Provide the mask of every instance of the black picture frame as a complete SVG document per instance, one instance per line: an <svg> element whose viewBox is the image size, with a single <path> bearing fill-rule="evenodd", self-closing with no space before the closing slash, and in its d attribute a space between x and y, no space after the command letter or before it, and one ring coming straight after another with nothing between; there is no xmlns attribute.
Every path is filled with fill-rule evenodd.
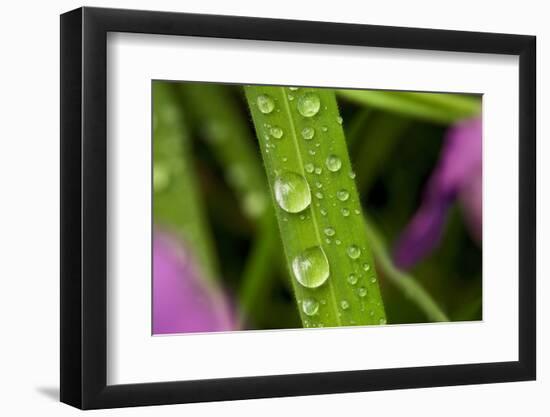
<svg viewBox="0 0 550 417"><path fill-rule="evenodd" d="M302 21L145 11L93 8L84 7L61 15L61 361L61 401L79 408L88 409L288 396L532 380L536 378L536 120L536 38L532 36ZM107 320L106 308L107 290L107 245L106 40L108 32L120 32L276 41L500 54L519 56L519 301L519 361L507 362L268 376L136 384L110 386L106 384L107 348L106 338Z"/></svg>

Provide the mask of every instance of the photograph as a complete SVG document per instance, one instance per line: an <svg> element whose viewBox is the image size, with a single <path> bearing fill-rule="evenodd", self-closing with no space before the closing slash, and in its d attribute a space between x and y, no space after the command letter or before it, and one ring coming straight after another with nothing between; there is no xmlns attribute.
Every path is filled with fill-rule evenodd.
<svg viewBox="0 0 550 417"><path fill-rule="evenodd" d="M157 336L196 333L329 328L353 326L394 325L483 321L482 214L482 94L432 92L329 88L312 86L248 85L172 80L152 80L152 275L152 334Z"/></svg>

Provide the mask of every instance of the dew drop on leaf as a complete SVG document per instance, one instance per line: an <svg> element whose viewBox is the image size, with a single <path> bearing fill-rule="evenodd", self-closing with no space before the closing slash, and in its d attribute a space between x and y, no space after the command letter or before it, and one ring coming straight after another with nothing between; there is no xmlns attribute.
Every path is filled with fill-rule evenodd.
<svg viewBox="0 0 550 417"><path fill-rule="evenodd" d="M342 117L338 116L336 119L337 123L341 125L343 121Z"/></svg>
<svg viewBox="0 0 550 417"><path fill-rule="evenodd" d="M300 114L305 117L312 117L318 113L320 109L320 100L317 94L313 93L307 93L298 98L297 108Z"/></svg>
<svg viewBox="0 0 550 417"><path fill-rule="evenodd" d="M334 228L330 227L328 227L324 229L324 232L326 236L333 236L335 235L335 231Z"/></svg>
<svg viewBox="0 0 550 417"><path fill-rule="evenodd" d="M270 133L274 138L278 139L282 138L283 134L283 130L279 127L275 126L270 129Z"/></svg>
<svg viewBox="0 0 550 417"><path fill-rule="evenodd" d="M340 305L343 310L347 310L349 307L349 302L345 300L342 300L340 304Z"/></svg>
<svg viewBox="0 0 550 417"><path fill-rule="evenodd" d="M307 298L303 300L302 305L302 310L307 316L311 316L316 315L319 309L319 303L313 298Z"/></svg>
<svg viewBox="0 0 550 417"><path fill-rule="evenodd" d="M349 284L354 285L358 282L358 278L356 274L352 273L348 276L347 280Z"/></svg>
<svg viewBox="0 0 550 417"><path fill-rule="evenodd" d="M346 190L343 189L336 192L338 193L336 194L338 199L339 200L343 202L347 201L349 197L349 192Z"/></svg>
<svg viewBox="0 0 550 417"><path fill-rule="evenodd" d="M312 163L307 163L304 168L307 173L313 173L314 171L314 167Z"/></svg>
<svg viewBox="0 0 550 417"><path fill-rule="evenodd" d="M302 211L310 205L311 201L311 193L308 183L302 175L288 171L282 173L275 179L274 186L275 199L280 207L287 212L292 213L297 213Z"/></svg>
<svg viewBox="0 0 550 417"><path fill-rule="evenodd" d="M268 114L272 112L274 110L275 104L273 100L270 96L263 94L258 96L256 102L259 109L263 114Z"/></svg>
<svg viewBox="0 0 550 417"><path fill-rule="evenodd" d="M367 272L369 271L371 267L370 268L370 264L366 263L364 263L363 266L364 271L368 271Z"/></svg>
<svg viewBox="0 0 550 417"><path fill-rule="evenodd" d="M348 217L350 213L349 209L347 208L343 208L341 209L341 213L344 217Z"/></svg>
<svg viewBox="0 0 550 417"><path fill-rule="evenodd" d="M317 288L326 282L330 274L330 270L328 260L322 248L318 246L314 246L306 249L294 258L292 262L292 270L295 277L302 286L309 288Z"/></svg>
<svg viewBox="0 0 550 417"><path fill-rule="evenodd" d="M357 292L359 296L363 298L364 297L367 295L367 289L363 287L360 287Z"/></svg>
<svg viewBox="0 0 550 417"><path fill-rule="evenodd" d="M305 140L312 140L315 134L315 129L311 127L304 127L301 132L302 136Z"/></svg>
<svg viewBox="0 0 550 417"><path fill-rule="evenodd" d="M341 159L338 156L334 155L329 155L326 160L325 162L327 167L329 171L334 172L335 172L339 171L342 165Z"/></svg>
<svg viewBox="0 0 550 417"><path fill-rule="evenodd" d="M348 256L352 259L358 259L361 254L361 250L358 246L354 245L352 245L347 248L347 252Z"/></svg>

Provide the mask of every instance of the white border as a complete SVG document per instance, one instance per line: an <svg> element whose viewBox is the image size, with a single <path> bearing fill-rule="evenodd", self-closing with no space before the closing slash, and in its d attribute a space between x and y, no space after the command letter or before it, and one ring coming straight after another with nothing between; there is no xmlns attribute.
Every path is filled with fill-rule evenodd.
<svg viewBox="0 0 550 417"><path fill-rule="evenodd" d="M127 34L108 34L108 321L108 384L152 382L247 376L518 360L518 329L518 59L514 56L399 50L270 42ZM274 84L483 93L484 174L483 275L483 322L328 329L222 333L151 337L151 188L150 98L151 79L162 79Z"/></svg>

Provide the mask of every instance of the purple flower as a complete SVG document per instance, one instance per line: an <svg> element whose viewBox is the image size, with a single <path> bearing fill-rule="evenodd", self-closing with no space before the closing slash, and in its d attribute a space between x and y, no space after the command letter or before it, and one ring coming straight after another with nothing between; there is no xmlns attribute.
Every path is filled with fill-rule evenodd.
<svg viewBox="0 0 550 417"><path fill-rule="evenodd" d="M396 264L403 268L411 267L431 252L439 244L442 234L448 209L457 200L461 203L466 223L471 234L476 241L481 242L482 236L482 125L480 117L462 122L452 127L446 134L440 158L425 188L421 205L397 241L394 254Z"/></svg>
<svg viewBox="0 0 550 417"><path fill-rule="evenodd" d="M230 303L219 288L202 277L188 250L172 236L155 228L153 242L153 334L167 334L197 332L227 331L236 329L236 321Z"/></svg>

